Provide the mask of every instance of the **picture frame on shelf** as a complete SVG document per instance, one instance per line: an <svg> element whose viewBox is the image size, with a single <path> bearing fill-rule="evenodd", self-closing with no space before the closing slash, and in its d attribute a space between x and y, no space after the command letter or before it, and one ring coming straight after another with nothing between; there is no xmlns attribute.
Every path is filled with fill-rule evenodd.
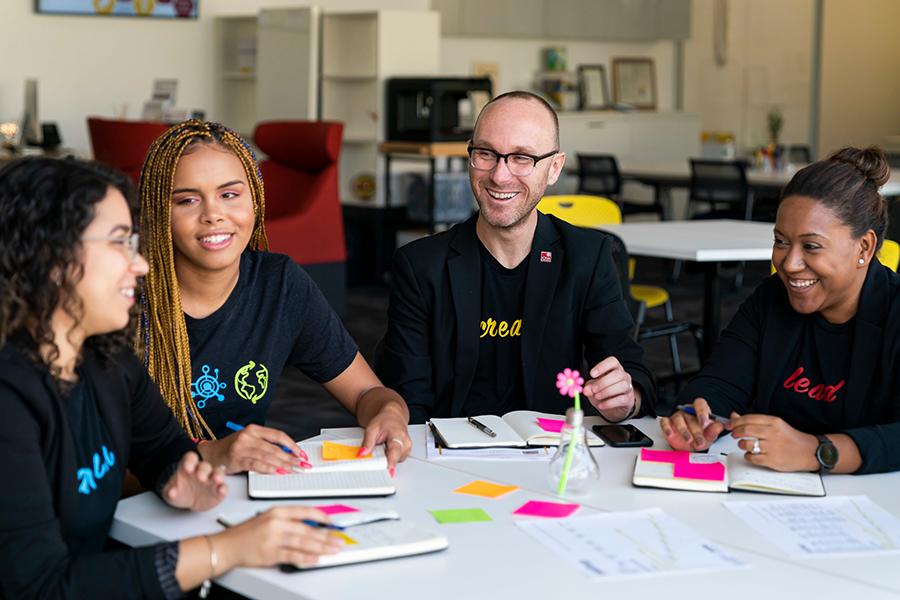
<svg viewBox="0 0 900 600"><path fill-rule="evenodd" d="M655 64L652 58L614 58L612 62L612 74L613 96L614 102L618 105L628 105L636 109L653 110L657 109L657 102Z"/></svg>
<svg viewBox="0 0 900 600"><path fill-rule="evenodd" d="M578 86L579 110L602 110L610 107L610 97L605 65L591 64L593 65L579 65L577 70L578 78Z"/></svg>
<svg viewBox="0 0 900 600"><path fill-rule="evenodd" d="M152 0L133 0L127 3L120 0L34 0L34 9L36 13L52 14L127 17L162 18L173 19L198 19L199 0L177 0L166 2L159 2Z"/></svg>

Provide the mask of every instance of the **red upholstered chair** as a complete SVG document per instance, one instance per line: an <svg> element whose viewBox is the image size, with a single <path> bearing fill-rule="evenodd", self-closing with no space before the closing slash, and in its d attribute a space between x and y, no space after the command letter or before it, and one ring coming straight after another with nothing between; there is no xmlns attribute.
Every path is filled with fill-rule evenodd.
<svg viewBox="0 0 900 600"><path fill-rule="evenodd" d="M126 173L138 185L142 166L148 150L153 141L170 126L159 122L116 120L93 117L89 117L87 121L94 157L97 161L116 168Z"/></svg>
<svg viewBox="0 0 900 600"><path fill-rule="evenodd" d="M291 121L270 121L257 124L254 133L254 143L267 158L260 163L265 188L266 228L271 250L289 255L307 271L339 314L343 313L346 288L346 250L342 210L339 199L338 178L338 161L342 142L343 124L335 122Z"/></svg>

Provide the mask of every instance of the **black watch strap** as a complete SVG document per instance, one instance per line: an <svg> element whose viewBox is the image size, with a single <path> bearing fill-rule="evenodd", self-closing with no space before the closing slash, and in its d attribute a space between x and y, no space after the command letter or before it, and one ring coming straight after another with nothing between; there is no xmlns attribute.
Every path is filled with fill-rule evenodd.
<svg viewBox="0 0 900 600"><path fill-rule="evenodd" d="M820 471L830 472L836 466L839 456L837 448L831 440L824 435L815 435L819 442L816 452L816 458L820 466Z"/></svg>

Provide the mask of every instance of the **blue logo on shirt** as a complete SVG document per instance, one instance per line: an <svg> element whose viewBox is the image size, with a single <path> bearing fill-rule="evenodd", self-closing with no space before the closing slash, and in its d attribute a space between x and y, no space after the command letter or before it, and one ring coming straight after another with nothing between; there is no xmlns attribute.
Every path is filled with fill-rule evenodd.
<svg viewBox="0 0 900 600"><path fill-rule="evenodd" d="M78 469L77 474L79 481L78 492L88 496L92 491L97 489L97 481L104 477L115 463L115 455L103 444L100 453L93 453L93 468L86 467Z"/></svg>
<svg viewBox="0 0 900 600"><path fill-rule="evenodd" d="M214 368L214 375L210 375L210 367L204 364L201 369L203 373L198 379L191 384L191 394L192 398L201 398L196 404L198 409L205 408L207 401L214 398L220 402L224 401L225 397L218 391L225 388L227 384L219 381L219 368Z"/></svg>

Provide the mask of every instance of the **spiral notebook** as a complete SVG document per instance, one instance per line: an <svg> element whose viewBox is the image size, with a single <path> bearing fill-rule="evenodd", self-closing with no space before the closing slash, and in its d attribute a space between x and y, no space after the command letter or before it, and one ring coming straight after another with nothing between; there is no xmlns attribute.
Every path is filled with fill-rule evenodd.
<svg viewBox="0 0 900 600"><path fill-rule="evenodd" d="M382 446L375 447L368 458L327 459L328 451L334 451L337 456L354 454L349 451L360 444L362 440L342 440L338 443L327 441L297 443L308 455L312 469L296 469L294 473L269 475L253 471L248 472L248 495L254 499L298 498L334 498L393 495L396 491L396 487L387 470L387 460Z"/></svg>

